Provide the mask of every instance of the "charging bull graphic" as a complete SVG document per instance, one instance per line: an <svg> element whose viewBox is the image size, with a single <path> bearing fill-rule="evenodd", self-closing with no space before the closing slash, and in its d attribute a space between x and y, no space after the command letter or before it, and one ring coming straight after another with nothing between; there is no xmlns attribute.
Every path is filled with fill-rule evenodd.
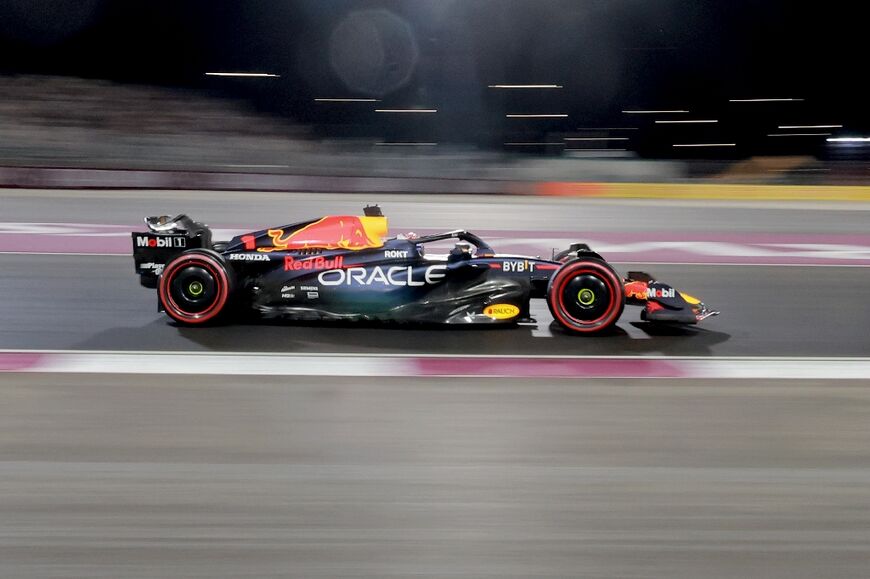
<svg viewBox="0 0 870 579"><path fill-rule="evenodd" d="M382 237L387 233L386 217L354 216L327 216L313 223L286 234L284 229L271 229L266 232L272 240L272 247L259 247L256 251L265 252L308 249L317 249L334 250L338 249L359 250L383 247Z"/></svg>

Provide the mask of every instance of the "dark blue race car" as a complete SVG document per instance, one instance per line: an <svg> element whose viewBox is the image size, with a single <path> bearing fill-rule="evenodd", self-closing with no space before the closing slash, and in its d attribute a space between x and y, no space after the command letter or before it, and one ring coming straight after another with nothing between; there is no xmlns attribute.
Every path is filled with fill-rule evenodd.
<svg viewBox="0 0 870 579"><path fill-rule="evenodd" d="M696 299L640 272L631 272L623 279L601 256L580 242L549 258L499 254L475 234L461 230L426 236L387 236L387 221L377 206L365 208L363 216L328 216L237 236L227 242L214 242L209 228L184 216L147 218L148 231L132 233L135 267L143 286L158 289L158 308L179 324L198 325L229 319L228 313L252 312L261 316L303 320L361 320L450 324L514 324L533 321L529 309L530 299L545 299L555 320L568 331L579 334L599 333L617 322L626 304L642 306L641 318L652 322L694 324L716 313ZM429 253L428 248L453 242L447 254Z"/></svg>

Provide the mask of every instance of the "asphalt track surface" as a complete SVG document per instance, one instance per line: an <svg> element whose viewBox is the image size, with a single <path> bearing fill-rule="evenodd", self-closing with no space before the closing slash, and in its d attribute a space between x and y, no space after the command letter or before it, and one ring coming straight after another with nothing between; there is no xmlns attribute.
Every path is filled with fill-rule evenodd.
<svg viewBox="0 0 870 579"><path fill-rule="evenodd" d="M586 338L567 335L554 325L544 302L537 303L533 311L539 325L492 329L462 328L458 329L257 322L202 328L176 327L165 315L157 313L155 292L138 286L130 257L21 255L0 255L0 287L7 298L0 301L0 349L53 349L326 353L384 353L606 355L623 354L801 356L866 356L870 350L870 318L866 304L866 288L870 287L870 268L725 266L655 266L657 276L699 297L724 314L689 328L657 328L639 321L639 308L628 307L616 330L603 336Z"/></svg>
<svg viewBox="0 0 870 579"><path fill-rule="evenodd" d="M865 306L870 268L737 265L619 264L618 270L644 269L723 312L694 329L657 329L639 322L639 309L628 307L616 332L589 340L565 335L554 326L544 303L533 304L539 326L505 330L447 330L272 324L245 324L229 327L187 329L175 327L157 313L155 293L138 286L129 256L0 254L0 320L0 348L304 352L570 354L754 355L759 356L864 356L870 353L870 314ZM62 191L2 190L2 223L50 223L137 224L148 214L185 212L204 221L254 229L327 213L356 213L366 202L381 202L395 232L424 228L516 231L519 239L528 231L578 231L577 238L596 230L622 231L629 240L637 232L676 231L698 236L711 230L734 236L811 234L866 235L870 230L870 208L862 204L779 204L656 202L454 196L440 199L424 196L326 195L164 191Z"/></svg>
<svg viewBox="0 0 870 579"><path fill-rule="evenodd" d="M637 380L249 377L242 366L233 377L0 373L0 577L48 578L401 577L865 578L870 565L870 400L868 381ZM551 327L545 306L536 307L540 327L477 331L273 324L180 329L156 312L154 292L138 286L129 256L0 254L0 348L146 351L549 354L716 356L867 356L870 351L866 303L870 267L665 264L645 268L724 312L696 329L655 331L639 323L630 307L614 333L596 338L572 338ZM867 233L870 216L865 206L637 203L487 198L439 200L388 198L394 231L419 227L517 230L572 230L582 214L584 230L717 230L735 233ZM210 222L254 227L329 212L345 213L372 199L230 194L145 193L13 192L0 195L0 222L136 223L145 214L186 212Z"/></svg>

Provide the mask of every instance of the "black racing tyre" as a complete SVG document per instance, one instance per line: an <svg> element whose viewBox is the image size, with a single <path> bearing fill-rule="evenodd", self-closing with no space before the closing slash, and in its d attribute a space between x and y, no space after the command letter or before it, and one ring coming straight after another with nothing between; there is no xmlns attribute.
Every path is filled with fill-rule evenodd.
<svg viewBox="0 0 870 579"><path fill-rule="evenodd" d="M554 319L562 326L571 332L579 334L588 334L600 332L614 325L622 314L625 304L625 296L623 282L617 273L606 263L598 259L582 258L565 263L551 278L548 285L546 300Z"/></svg>
<svg viewBox="0 0 870 579"><path fill-rule="evenodd" d="M233 282L232 275L220 255L210 250L192 249L179 255L166 264L158 282L158 296L167 315L177 322L188 325L200 325L215 320L225 311L233 292Z"/></svg>
<svg viewBox="0 0 870 579"><path fill-rule="evenodd" d="M592 251L586 243L581 243L572 243L568 248L557 253L553 256L553 260L564 263L572 259L598 259L603 261L600 255Z"/></svg>

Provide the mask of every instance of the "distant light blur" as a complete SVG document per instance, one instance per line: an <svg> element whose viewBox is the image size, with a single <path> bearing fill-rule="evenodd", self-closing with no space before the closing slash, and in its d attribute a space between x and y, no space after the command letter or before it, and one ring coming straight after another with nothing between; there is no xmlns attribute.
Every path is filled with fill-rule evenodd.
<svg viewBox="0 0 870 579"><path fill-rule="evenodd" d="M256 78L278 78L280 75L268 73L250 72L207 72L204 76L227 77Z"/></svg>
<svg viewBox="0 0 870 579"><path fill-rule="evenodd" d="M750 99L730 99L729 102L740 103L759 103L782 102L802 102L806 99L798 98L752 98Z"/></svg>
<svg viewBox="0 0 870 579"><path fill-rule="evenodd" d="M626 114L681 114L687 113L691 112L687 110L675 109L670 109L668 110L623 110L622 112Z"/></svg>
<svg viewBox="0 0 870 579"><path fill-rule="evenodd" d="M497 84L495 85L488 85L488 88L497 89L560 89L564 86L553 84L546 84L536 85L532 84L526 85L515 85Z"/></svg>
<svg viewBox="0 0 870 579"><path fill-rule="evenodd" d="M706 119L708 120L695 119L691 120L656 120L655 123L658 124L689 124L696 123L694 124L714 123L718 123L718 120Z"/></svg>
<svg viewBox="0 0 870 579"><path fill-rule="evenodd" d="M633 127L624 147L641 157L714 156L722 154L703 144L729 143L729 158L776 155L830 156L832 142L812 136L844 137L870 130L861 92L838 89L862 68L861 19L845 10L773 0L768 2L686 3L681 0L627 0L623 1L529 0L374 0L251 2L228 0L125 2L117 0L5 0L0 28L0 74L102 79L129 84L178 88L248 103L254 111L293 125L312 139L345 140L349 143L434 142L449 146L515 151L518 143L537 143L542 154L562 155L564 138L589 137L584 127L616 127L594 130L615 131L629 118ZM817 42L804 41L809 30Z"/></svg>

